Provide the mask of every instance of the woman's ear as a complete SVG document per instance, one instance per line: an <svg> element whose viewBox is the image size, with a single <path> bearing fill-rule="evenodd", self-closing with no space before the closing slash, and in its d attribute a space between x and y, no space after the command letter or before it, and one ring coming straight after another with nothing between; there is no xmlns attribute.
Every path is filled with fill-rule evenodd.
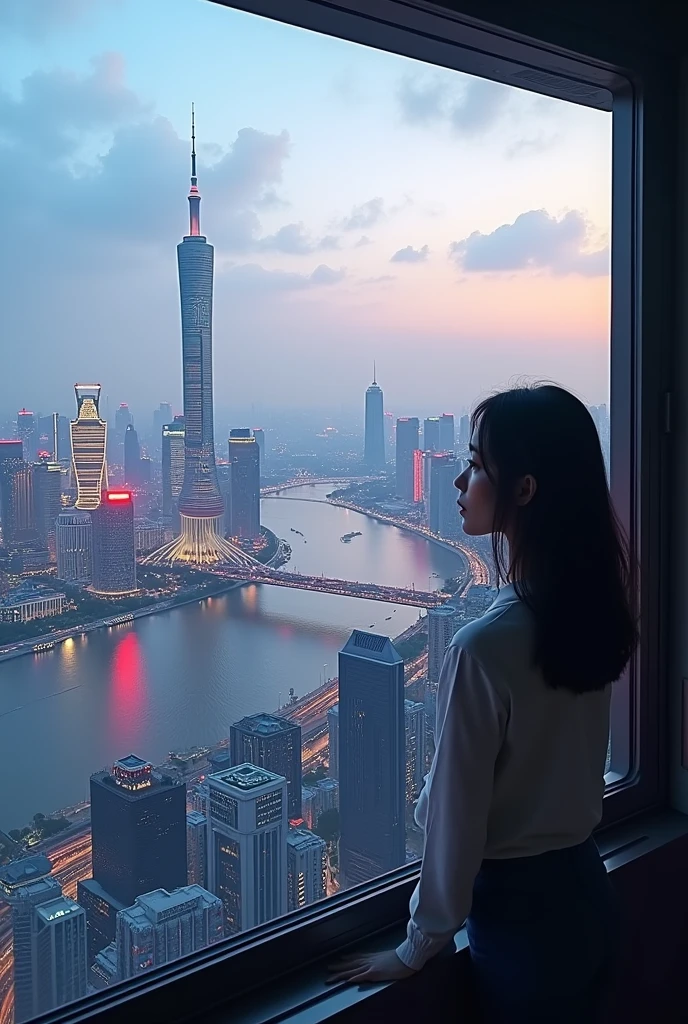
<svg viewBox="0 0 688 1024"><path fill-rule="evenodd" d="M537 489L537 483L535 479L531 474L527 474L518 481L516 488L516 493L515 498L517 506L525 506L531 501L535 494Z"/></svg>

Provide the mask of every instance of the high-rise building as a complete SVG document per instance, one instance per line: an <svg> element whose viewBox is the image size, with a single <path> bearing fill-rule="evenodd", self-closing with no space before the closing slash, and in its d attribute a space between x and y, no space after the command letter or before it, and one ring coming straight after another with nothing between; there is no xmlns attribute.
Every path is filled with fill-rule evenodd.
<svg viewBox="0 0 688 1024"><path fill-rule="evenodd" d="M455 448L455 426L453 413L443 413L439 419L440 426L439 429L439 451L448 451L453 453Z"/></svg>
<svg viewBox="0 0 688 1024"><path fill-rule="evenodd" d="M102 951L114 940L116 932L116 920L118 912L125 909L125 904L110 894L93 877L77 882L77 902L85 910L87 922L87 945L89 966L93 964L98 955Z"/></svg>
<svg viewBox="0 0 688 1024"><path fill-rule="evenodd" d="M340 864L343 883L347 887L370 880L405 863L405 748L404 662L388 637L355 630L339 654L339 740Z"/></svg>
<svg viewBox="0 0 688 1024"><path fill-rule="evenodd" d="M255 438L259 448L261 465L263 464L265 457L265 432L263 428L253 428L252 433Z"/></svg>
<svg viewBox="0 0 688 1024"><path fill-rule="evenodd" d="M289 828L287 838L287 872L288 910L293 911L314 903L326 896L327 846L326 842L309 830L301 828Z"/></svg>
<svg viewBox="0 0 688 1024"><path fill-rule="evenodd" d="M460 419L459 428L459 444L462 449L467 449L470 439L470 419L468 415L462 415Z"/></svg>
<svg viewBox="0 0 688 1024"><path fill-rule="evenodd" d="M16 518L13 480L15 472L24 465L23 452L23 442L19 440L0 440L0 514L2 519L3 537L4 546L13 540L16 527Z"/></svg>
<svg viewBox="0 0 688 1024"><path fill-rule="evenodd" d="M187 884L185 784L175 778L154 772L150 763L132 754L115 762L111 771L102 771L92 775L90 784L93 876L106 892L126 906L131 906L139 895L160 887L171 890Z"/></svg>
<svg viewBox="0 0 688 1024"><path fill-rule="evenodd" d="M126 430L129 425L133 425L133 416L130 411L127 403L121 403L115 414L115 431L119 439L123 441L124 435Z"/></svg>
<svg viewBox="0 0 688 1024"><path fill-rule="evenodd" d="M125 429L124 438L124 483L130 487L138 487L141 483L141 454L139 441L137 432L133 424L129 424Z"/></svg>
<svg viewBox="0 0 688 1024"><path fill-rule="evenodd" d="M32 467L21 459L13 458L11 454L3 459L0 465L0 488L2 492L3 538L5 545L9 545L37 539L34 499Z"/></svg>
<svg viewBox="0 0 688 1024"><path fill-rule="evenodd" d="M364 462L368 470L375 472L385 469L384 403L382 391L376 380L376 374L374 368L373 383L366 389L365 400Z"/></svg>
<svg viewBox="0 0 688 1024"><path fill-rule="evenodd" d="M287 811L289 820L301 818L301 750L302 746L301 727L297 724L265 712L246 717L230 727L230 753L233 766L249 763L285 777L287 781Z"/></svg>
<svg viewBox="0 0 688 1024"><path fill-rule="evenodd" d="M158 409L154 410L153 417L153 435L155 439L155 447L159 450L160 443L163 427L172 421L173 417L171 404L166 402L161 402Z"/></svg>
<svg viewBox="0 0 688 1024"><path fill-rule="evenodd" d="M178 500L182 489L184 474L184 447L185 429L183 416L175 416L173 422L164 425L162 429L162 482L163 516L167 518L173 518L178 510Z"/></svg>
<svg viewBox="0 0 688 1024"><path fill-rule="evenodd" d="M62 472L61 466L56 462L42 462L33 466L33 485L35 520L38 537L42 544L48 548L53 558L55 557L55 541L56 521L61 512Z"/></svg>
<svg viewBox="0 0 688 1024"><path fill-rule="evenodd" d="M209 795L208 866L209 889L223 901L227 933L234 934L265 923L287 912L287 785L285 777L250 764L243 764L208 777Z"/></svg>
<svg viewBox="0 0 688 1024"><path fill-rule="evenodd" d="M427 461L426 458L427 453L417 448L413 453L413 502L417 504L423 502L427 491L426 472Z"/></svg>
<svg viewBox="0 0 688 1024"><path fill-rule="evenodd" d="M37 975L37 999L36 1012L40 1014L56 1009L87 994L87 978L88 974L86 918L85 911L72 899L61 895L35 907L33 926L35 933L35 959Z"/></svg>
<svg viewBox="0 0 688 1024"><path fill-rule="evenodd" d="M70 437L72 453L72 469L77 491L76 508L90 510L97 508L100 503L102 491L107 489L108 483L106 458L107 424L100 416L99 407L101 385L76 384L77 418L70 423Z"/></svg>
<svg viewBox="0 0 688 1024"><path fill-rule="evenodd" d="M117 980L122 981L136 977L155 967L159 967L196 952L222 940L223 936L223 910L221 901L199 885L192 884L180 887L171 892L161 888L137 897L134 905L121 911L117 916L116 940Z"/></svg>
<svg viewBox="0 0 688 1024"><path fill-rule="evenodd" d="M137 590L136 571L134 509L131 492L124 490L118 491L104 491L102 503L92 512L92 589L97 593L108 595L120 595L133 593Z"/></svg>
<svg viewBox="0 0 688 1024"><path fill-rule="evenodd" d="M402 417L397 419L396 432L396 490L398 495L405 500L410 502L414 500L414 453L419 447L419 421L417 417Z"/></svg>
<svg viewBox="0 0 688 1024"><path fill-rule="evenodd" d="M226 512L226 524L229 537L236 539L254 539L260 535L260 449L257 441L249 429L231 429L228 444L228 464L229 472L228 505Z"/></svg>
<svg viewBox="0 0 688 1024"><path fill-rule="evenodd" d="M34 413L23 408L17 414L17 437L22 440L24 453L28 461L31 462L37 458L38 440L37 421Z"/></svg>
<svg viewBox="0 0 688 1024"><path fill-rule="evenodd" d="M339 706L336 704L328 710L327 715L329 758L329 778L339 780Z"/></svg>
<svg viewBox="0 0 688 1024"><path fill-rule="evenodd" d="M70 421L67 416L60 415L58 418L58 427L57 448L59 460L63 464L68 463L71 465L72 461L71 440Z"/></svg>
<svg viewBox="0 0 688 1024"><path fill-rule="evenodd" d="M151 520L134 518L135 540L135 546L137 555L143 555L160 547L164 540L165 534L165 529L162 523Z"/></svg>
<svg viewBox="0 0 688 1024"><path fill-rule="evenodd" d="M454 483L457 473L457 466L453 453L448 452L442 453L435 452L429 456L429 479L428 498L426 507L427 511L428 526L432 532L451 538L458 536L460 525L458 510L456 503L458 496Z"/></svg>
<svg viewBox="0 0 688 1024"><path fill-rule="evenodd" d="M46 856L39 855L12 862L0 868L0 897L10 905L12 912L14 1015L15 1024L22 1024L38 1014L38 967L36 951L34 910L38 906L61 896L61 887L57 880L49 876L53 866Z"/></svg>
<svg viewBox="0 0 688 1024"><path fill-rule="evenodd" d="M185 422L185 456L184 479L179 501L181 536L146 558L152 564L189 563L199 565L215 564L224 561L247 566L253 564L253 559L223 537L224 502L219 488L214 449L212 354L212 319L214 248L200 232L200 196L197 183L194 121L192 113L191 185L188 198L190 217L189 233L177 247L181 308L184 418Z"/></svg>
<svg viewBox="0 0 688 1024"><path fill-rule="evenodd" d="M424 420L423 437L423 445L425 451L438 451L440 448L440 421L439 417L429 417Z"/></svg>
<svg viewBox="0 0 688 1024"><path fill-rule="evenodd" d="M55 541L58 578L69 582L80 583L90 582L92 570L92 521L90 513L76 509L70 509L60 513L56 519L55 532Z"/></svg>
<svg viewBox="0 0 688 1024"><path fill-rule="evenodd" d="M207 857L206 853L207 837L207 818L203 813L193 810L186 813L187 849L187 880L189 885L195 884L205 887L207 874Z"/></svg>
<svg viewBox="0 0 688 1024"><path fill-rule="evenodd" d="M427 615L428 637L428 680L432 685L438 682L445 653L458 627L458 611L453 605L443 605L438 608L429 609Z"/></svg>
<svg viewBox="0 0 688 1024"><path fill-rule="evenodd" d="M405 707L406 763L405 780L405 791L407 803L413 803L417 798L423 786L425 770L426 729L425 704L406 699L404 703Z"/></svg>

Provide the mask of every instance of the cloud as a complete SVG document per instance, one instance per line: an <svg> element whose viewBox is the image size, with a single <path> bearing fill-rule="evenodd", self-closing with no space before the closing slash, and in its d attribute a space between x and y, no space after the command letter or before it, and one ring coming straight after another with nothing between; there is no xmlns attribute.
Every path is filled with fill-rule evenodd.
<svg viewBox="0 0 688 1024"><path fill-rule="evenodd" d="M342 230L361 230L369 228L378 223L385 217L384 204L384 200L380 197L376 197L354 208L348 216L342 219L339 225Z"/></svg>
<svg viewBox="0 0 688 1024"><path fill-rule="evenodd" d="M366 235L362 235L355 244L354 248L359 248L373 244L371 239Z"/></svg>
<svg viewBox="0 0 688 1024"><path fill-rule="evenodd" d="M528 138L521 138L512 143L505 151L505 156L510 159L537 155L548 150L558 142L560 137L558 133L548 135L542 134Z"/></svg>
<svg viewBox="0 0 688 1024"><path fill-rule="evenodd" d="M543 210L532 210L518 216L512 224L504 224L488 234L473 232L468 238L451 243L450 254L465 272L499 272L535 269L546 269L556 275L580 274L586 276L603 276L609 274L609 250L607 246L591 250L590 225L579 211L570 211L558 220Z"/></svg>
<svg viewBox="0 0 688 1024"><path fill-rule="evenodd" d="M15 99L5 93L0 93L0 125L4 139L12 146L16 146L25 152L40 153L43 158L52 161L75 155L86 132L109 130L147 114L149 110L125 84L125 71L123 57L117 53L105 53L92 60L92 72L84 77L66 70L35 71L23 80L20 98Z"/></svg>
<svg viewBox="0 0 688 1024"><path fill-rule="evenodd" d="M397 92L397 99L403 122L413 125L446 123L455 133L462 135L473 135L486 132L497 122L504 112L510 97L509 87L484 79L456 75L456 85L451 85L443 78L420 79L416 77L406 77L400 82Z"/></svg>
<svg viewBox="0 0 688 1024"><path fill-rule="evenodd" d="M429 247L426 245L419 249L414 249L410 244L394 253L390 259L391 262L419 263L427 260L429 253Z"/></svg>
<svg viewBox="0 0 688 1024"><path fill-rule="evenodd" d="M335 285L345 278L346 272L344 268L336 270L324 264L317 266L311 274L266 269L258 264L234 265L224 273L223 278L229 286L243 291L280 292L299 290Z"/></svg>
<svg viewBox="0 0 688 1024"><path fill-rule="evenodd" d="M370 277L360 279L359 283L364 285L383 284L389 284L397 279L395 275L378 275L380 276Z"/></svg>
<svg viewBox="0 0 688 1024"><path fill-rule="evenodd" d="M112 4L115 0L14 0L5 0L0 5L0 28L16 35L35 40L44 38L73 24L83 16L94 12L99 8Z"/></svg>
<svg viewBox="0 0 688 1024"><path fill-rule="evenodd" d="M258 240L256 248L263 251L277 251L289 254L298 255L309 254L319 250L339 248L339 241L337 237L332 235L327 235L318 240L314 240L305 231L302 223L294 223L283 226L274 235L266 236Z"/></svg>

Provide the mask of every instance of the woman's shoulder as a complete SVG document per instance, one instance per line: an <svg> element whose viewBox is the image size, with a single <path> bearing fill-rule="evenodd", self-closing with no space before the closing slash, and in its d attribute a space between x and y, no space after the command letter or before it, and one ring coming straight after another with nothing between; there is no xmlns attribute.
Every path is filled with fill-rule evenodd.
<svg viewBox="0 0 688 1024"><path fill-rule="evenodd" d="M461 649L473 657L486 668L497 656L501 662L507 652L517 655L530 649L532 642L533 617L529 609L520 600L489 608L482 616L462 626L455 634L451 641L450 646Z"/></svg>

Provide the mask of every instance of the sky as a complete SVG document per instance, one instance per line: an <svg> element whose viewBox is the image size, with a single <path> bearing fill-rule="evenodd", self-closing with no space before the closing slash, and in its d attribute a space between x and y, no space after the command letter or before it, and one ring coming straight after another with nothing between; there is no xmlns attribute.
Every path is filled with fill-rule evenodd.
<svg viewBox="0 0 688 1024"><path fill-rule="evenodd" d="M74 381L100 380L112 413L122 400L145 416L163 400L181 410L181 354L176 245L188 230L190 103L195 103L202 232L215 247L214 360L216 409L235 423L245 410L360 410L375 362L387 409L397 415L460 414L488 391L525 377L555 379L591 403L606 401L608 392L611 178L611 115L195 0L6 0L0 6L0 178L3 182L5 241L0 286L6 373L0 379L0 411L28 408L72 414Z"/></svg>

